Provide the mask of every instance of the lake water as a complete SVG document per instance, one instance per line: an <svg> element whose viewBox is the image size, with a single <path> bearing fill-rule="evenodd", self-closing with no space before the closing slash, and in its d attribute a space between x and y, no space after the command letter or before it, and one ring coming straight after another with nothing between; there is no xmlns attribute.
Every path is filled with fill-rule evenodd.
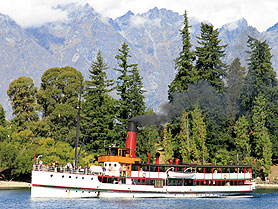
<svg viewBox="0 0 278 209"><path fill-rule="evenodd" d="M209 198L195 198L177 199L159 198L125 199L85 199L30 199L30 189L22 189L20 190L0 190L0 209L13 208L77 208L85 209L90 208L122 208L120 209L129 208L135 209L140 208L172 208L170 209L179 208L179 209L186 208L223 208L227 209L244 208L249 209L260 208L260 209L264 208L268 209L273 208L278 208L278 190L262 189L257 189L251 196L233 197Z"/></svg>

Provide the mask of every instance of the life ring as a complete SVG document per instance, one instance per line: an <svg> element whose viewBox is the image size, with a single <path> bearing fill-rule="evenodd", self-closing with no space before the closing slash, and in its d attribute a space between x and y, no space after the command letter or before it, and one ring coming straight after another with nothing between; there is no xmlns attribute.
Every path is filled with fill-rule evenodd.
<svg viewBox="0 0 278 209"><path fill-rule="evenodd" d="M145 178L146 177L146 173L144 173L141 175Z"/></svg>

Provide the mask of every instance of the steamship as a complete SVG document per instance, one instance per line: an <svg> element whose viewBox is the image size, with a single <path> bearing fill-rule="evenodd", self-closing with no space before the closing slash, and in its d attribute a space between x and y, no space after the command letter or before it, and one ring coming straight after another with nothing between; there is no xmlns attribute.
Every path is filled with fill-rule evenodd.
<svg viewBox="0 0 278 209"><path fill-rule="evenodd" d="M157 154L155 163L151 163L150 154L147 152L147 163L143 163L136 155L137 126L135 121L129 121L127 134L126 147L124 148L109 147L105 149L105 155L98 157L98 162L103 164L103 166L92 166L89 168L72 168L61 166L54 166L33 164L31 198L42 197L67 198L96 197L178 197L193 197L216 196L235 195L250 194L255 187L252 177L252 167L247 165L231 165L227 166L215 165L202 165L181 163L179 159L173 160L169 160L169 164L159 164L159 155Z"/></svg>

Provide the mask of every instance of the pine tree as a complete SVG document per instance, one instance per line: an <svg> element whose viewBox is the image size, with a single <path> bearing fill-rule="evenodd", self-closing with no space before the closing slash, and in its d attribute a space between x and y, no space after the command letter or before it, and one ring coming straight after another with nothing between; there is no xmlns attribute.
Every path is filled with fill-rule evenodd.
<svg viewBox="0 0 278 209"><path fill-rule="evenodd" d="M266 122L266 114L265 110L266 106L266 102L262 95L259 94L258 97L255 98L254 105L251 112L252 116L253 134L252 134L254 146L254 151L253 155L257 158L259 163L265 168L265 171L268 175L271 171L271 167L272 163L271 156L272 158L272 144L269 136L267 127L265 126Z"/></svg>
<svg viewBox="0 0 278 209"><path fill-rule="evenodd" d="M260 41L249 36L248 42L248 46L251 51L247 52L250 54L248 66L248 72L246 77L244 81L244 84L241 96L241 104L245 111L249 114L253 106L254 101L257 96L261 93L266 97L270 92L273 87L277 86L276 74L272 66L271 59L272 56L270 52L270 48L266 41Z"/></svg>
<svg viewBox="0 0 278 209"><path fill-rule="evenodd" d="M130 96L131 100L130 104L132 108L131 109L131 115L130 117L132 118L138 115L143 115L145 112L146 107L145 104L145 96L143 95L146 91L143 88L142 78L141 77L138 70L137 66L134 66L132 70L131 71L130 84L130 88L128 89L128 93Z"/></svg>
<svg viewBox="0 0 278 209"><path fill-rule="evenodd" d="M251 150L249 134L249 125L248 120L244 117L246 116L241 116L243 117L239 117L235 124L234 129L235 137L234 141L237 153L239 156L240 161L241 159L242 164L249 164Z"/></svg>
<svg viewBox="0 0 278 209"><path fill-rule="evenodd" d="M107 79L106 71L108 68L106 62L105 64L102 57L100 51L99 51L96 58L96 61L93 62L89 70L90 74L90 80L86 81L86 86L84 96L85 101L83 105L83 111L85 116L86 122L82 125L84 134L88 128L87 138L89 142L87 146L90 150L100 154L99 149L104 146L104 142L108 145L112 143L111 135L111 131L113 128L114 114L114 101L108 92L111 92L112 80Z"/></svg>
<svg viewBox="0 0 278 209"><path fill-rule="evenodd" d="M196 145L195 157L194 157L197 161L198 162L202 162L204 165L208 159L208 154L206 144L206 137L207 133L206 130L206 126L203 118L201 112L199 105L197 105L192 112L192 144L195 143Z"/></svg>
<svg viewBox="0 0 278 209"><path fill-rule="evenodd" d="M115 129L116 134L117 132L117 138L121 140L117 142L122 146L125 141L127 124L128 120L137 115L142 114L145 108L144 98L143 94L144 92L141 80L137 68L137 64L128 64L128 58L132 57L129 53L129 49L128 45L124 42L121 47L118 51L118 53L115 57L118 61L119 68L115 68L114 70L118 71L119 75L116 82L117 84L115 88L117 94L120 97L118 102L117 109L117 119L118 123Z"/></svg>
<svg viewBox="0 0 278 209"><path fill-rule="evenodd" d="M182 50L179 54L179 57L175 59L175 69L178 71L174 79L169 86L168 94L168 98L170 102L173 100L173 97L175 93L187 91L189 85L196 82L196 78L194 72L194 68L193 64L194 58L195 60L194 53L190 49L192 46L190 42L190 37L189 28L192 26L189 26L188 21L187 13L185 10L184 17L184 27L180 32L182 39Z"/></svg>
<svg viewBox="0 0 278 209"><path fill-rule="evenodd" d="M263 96L266 102L266 126L269 131L270 138L273 146L273 157L278 158L278 121L277 117L278 113L278 91L276 74L272 66L271 59L272 55L271 54L269 45L264 41L260 41L251 37L250 36L247 43L250 50L248 53L250 54L248 65L248 72L246 77L244 80L244 84L241 92L240 101L241 107L249 119L251 116L251 111L254 105L255 98L260 94Z"/></svg>
<svg viewBox="0 0 278 209"><path fill-rule="evenodd" d="M117 79L117 83L116 88L117 93L120 97L119 105L118 110L118 119L122 124L125 128L126 127L128 119L132 118L131 117L131 108L130 103L131 99L131 95L128 94L129 92L130 87L131 83L131 78L130 73L132 69L136 66L138 65L134 64L128 64L128 58L130 58L129 49L128 45L124 42L119 50L118 54L114 57L118 60L118 64L119 68L117 68L113 69L117 71L120 73Z"/></svg>
<svg viewBox="0 0 278 209"><path fill-rule="evenodd" d="M165 153L164 152L165 161L170 160L168 159L173 159L174 155L173 141L173 137L171 133L171 127L170 129L167 125L163 130L163 134L162 145L163 148Z"/></svg>
<svg viewBox="0 0 278 209"><path fill-rule="evenodd" d="M190 143L189 126L189 121L188 114L187 112L183 112L181 118L181 123L180 132L178 136L180 144L179 149L180 147L179 151L181 155L182 159L183 162L190 163L191 161L191 148Z"/></svg>
<svg viewBox="0 0 278 209"><path fill-rule="evenodd" d="M201 26L201 36L197 37L199 46L200 47L196 47L196 52L195 52L197 59L195 67L196 67L197 75L198 80L202 79L208 81L218 92L222 92L224 89L224 84L222 79L226 76L226 65L222 62L221 58L225 57L225 50L226 45L220 45L221 40L218 39L219 33L217 29L213 30L213 25L210 25L202 23Z"/></svg>
<svg viewBox="0 0 278 209"><path fill-rule="evenodd" d="M236 116L239 111L239 101L241 90L243 84L243 80L246 72L245 68L241 66L240 60L239 58L235 58L228 69L227 74L228 97L229 110L232 118L235 120Z"/></svg>

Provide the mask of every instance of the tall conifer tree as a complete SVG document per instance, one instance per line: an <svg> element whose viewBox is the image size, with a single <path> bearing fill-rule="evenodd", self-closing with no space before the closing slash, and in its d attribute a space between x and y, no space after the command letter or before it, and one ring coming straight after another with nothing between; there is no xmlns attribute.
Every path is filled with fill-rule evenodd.
<svg viewBox="0 0 278 209"><path fill-rule="evenodd" d="M170 102L173 100L173 97L175 93L188 91L187 90L189 85L196 82L196 78L194 72L194 68L193 64L194 58L194 52L192 52L190 48L192 47L190 40L189 26L188 21L187 13L185 10L184 17L184 27L180 32L182 39L182 50L179 54L179 57L175 59L175 69L178 71L174 79L169 86L168 94L168 98Z"/></svg>
<svg viewBox="0 0 278 209"><path fill-rule="evenodd" d="M235 58L228 69L227 74L228 97L228 102L230 114L232 117L234 121L237 115L239 111L239 101L241 90L243 83L244 77L246 72L245 68L241 66L240 60L239 58Z"/></svg>
<svg viewBox="0 0 278 209"><path fill-rule="evenodd" d="M213 25L206 24L202 23L201 26L201 33L200 37L197 37L198 43L201 46L196 47L196 54L197 58L195 68L196 66L197 76L198 80L202 79L203 80L207 80L218 92L222 92L224 89L224 83L222 79L226 76L226 65L222 62L221 58L225 57L225 49L226 45L220 45L221 40L218 39L219 33L217 29L214 30Z"/></svg>
<svg viewBox="0 0 278 209"><path fill-rule="evenodd" d="M192 114L192 139L194 144L195 142L197 151L196 155L197 159L196 160L205 164L208 159L208 154L206 144L206 135L207 137L206 125L199 106L200 105L196 105L194 109L191 114Z"/></svg>
<svg viewBox="0 0 278 209"><path fill-rule="evenodd" d="M117 93L120 97L118 109L118 118L119 122L121 122L122 126L126 127L128 119L132 118L131 117L131 108L132 108L130 103L131 101L131 96L129 93L131 82L131 70L138 65L134 64L128 64L128 60L131 56L129 53L129 49L128 45L124 42L121 47L122 48L118 49L118 54L114 57L118 60L118 64L119 68L115 68L114 70L118 71L119 75L117 79L117 83L116 88Z"/></svg>
<svg viewBox="0 0 278 209"><path fill-rule="evenodd" d="M146 91L143 88L142 78L141 77L138 70L137 66L134 66L132 70L131 71L130 88L128 90L128 94L130 95L131 101L130 106L131 104L131 118L136 116L139 115L143 115L145 112L146 107L145 104L145 96L143 95Z"/></svg>
<svg viewBox="0 0 278 209"><path fill-rule="evenodd" d="M247 117L241 116L243 117L239 117L235 124L234 129L235 137L234 141L237 153L242 164L247 164L252 163L249 161L250 157L251 149L249 135L249 124L247 119L245 118Z"/></svg>
<svg viewBox="0 0 278 209"><path fill-rule="evenodd" d="M85 101L83 107L83 111L85 115L86 122L83 126L83 132L84 134L88 128L87 136L89 143L87 144L87 148L98 153L104 150L98 150L104 147L104 144L109 145L112 141L112 137L111 130L113 129L114 113L114 99L108 94L112 89L112 80L108 80L105 72L108 68L106 62L105 64L102 57L100 51L98 51L96 59L92 64L89 70L90 74L90 80L86 81L86 86L84 96Z"/></svg>
<svg viewBox="0 0 278 209"><path fill-rule="evenodd" d="M271 171L271 167L272 163L271 156L272 158L272 146L266 125L266 111L265 113L266 106L266 102L262 95L260 94L255 98L254 105L251 112L252 116L252 121L253 131L252 138L253 136L254 149L253 153L260 163L265 169L265 171L268 175Z"/></svg>
<svg viewBox="0 0 278 209"><path fill-rule="evenodd" d="M269 131L270 137L273 146L273 155L276 159L278 156L278 122L277 118L278 112L278 90L277 83L276 74L272 66L271 59L272 56L270 51L271 49L268 44L264 41L260 41L250 36L247 43L250 50L248 53L250 54L248 65L248 72L245 79L240 98L241 102L241 107L249 119L251 116L251 111L254 105L255 98L260 94L264 97L266 104L266 124L265 124Z"/></svg>

